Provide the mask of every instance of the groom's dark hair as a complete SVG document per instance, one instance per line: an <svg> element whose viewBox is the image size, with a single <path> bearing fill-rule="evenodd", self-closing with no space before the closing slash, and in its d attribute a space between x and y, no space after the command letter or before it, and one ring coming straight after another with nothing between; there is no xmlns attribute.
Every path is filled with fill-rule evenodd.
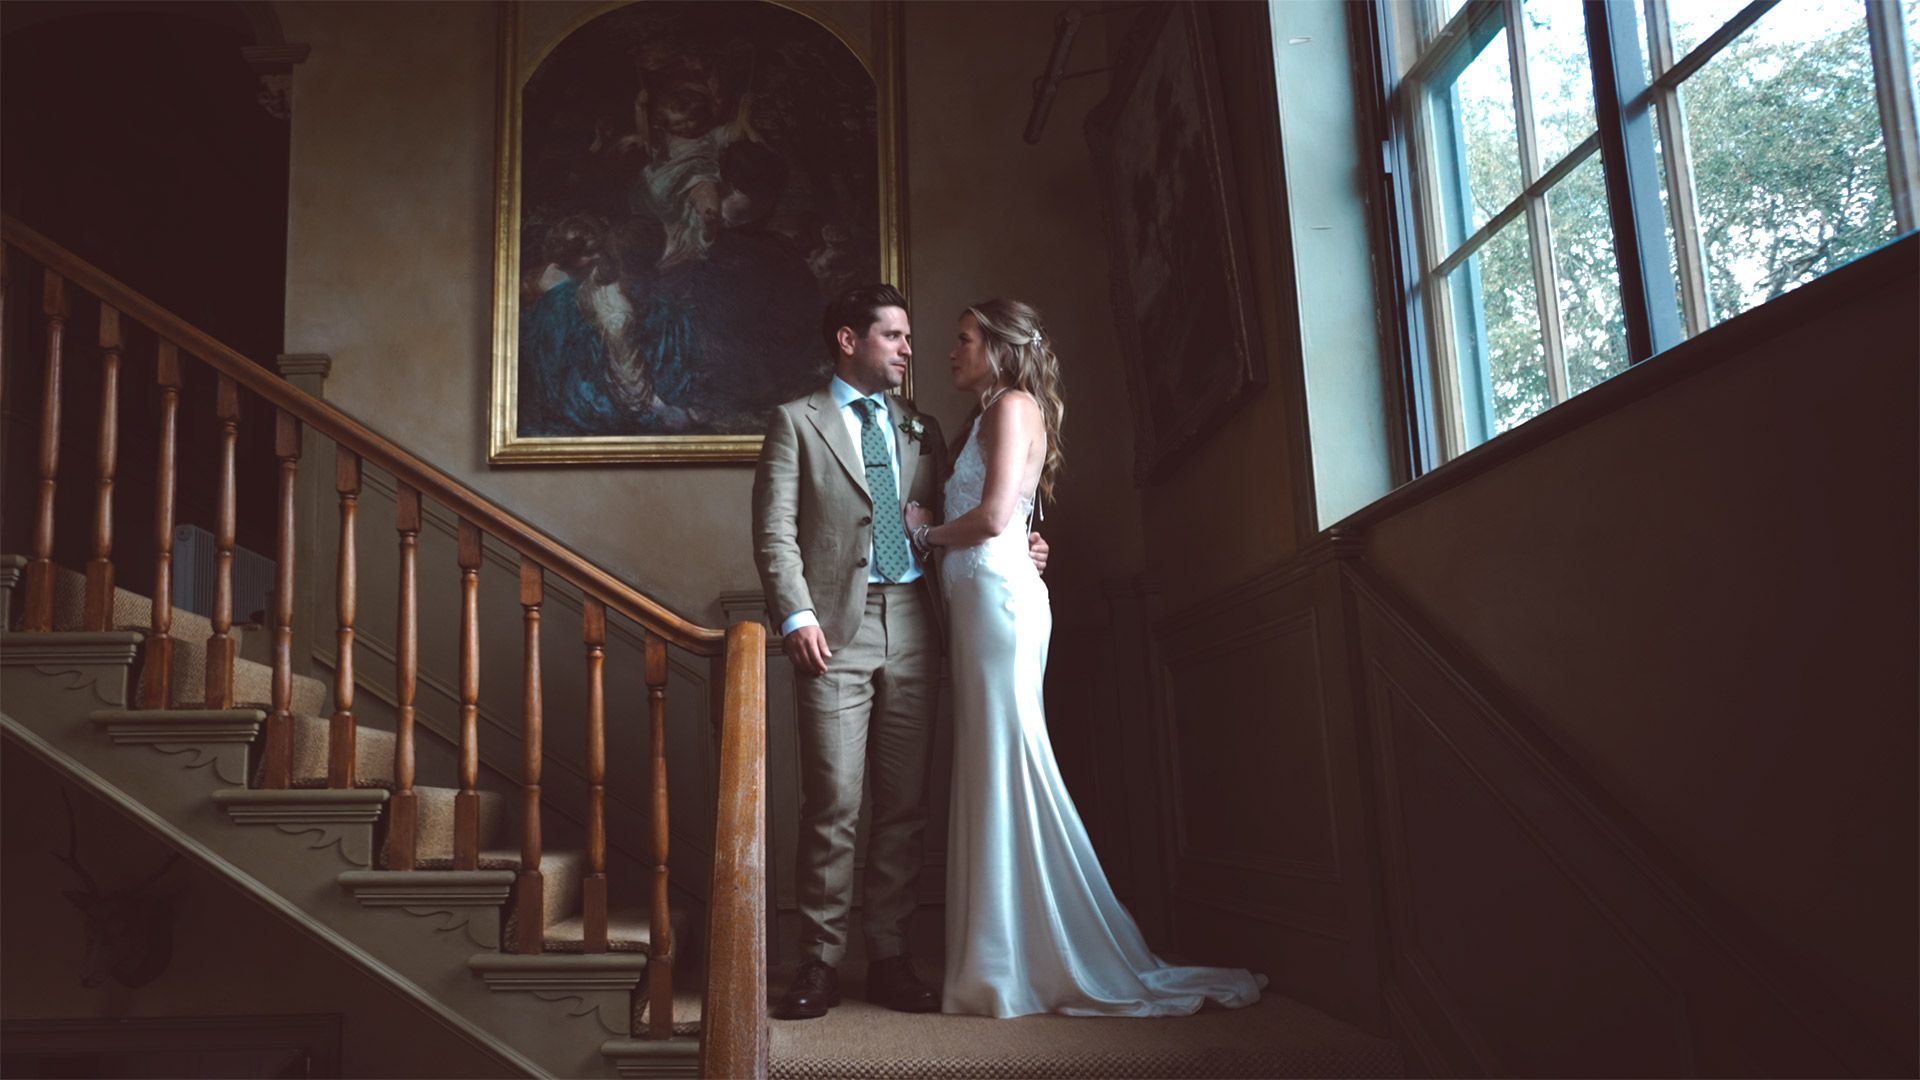
<svg viewBox="0 0 1920 1080"><path fill-rule="evenodd" d="M864 337L878 317L878 310L885 307L898 307L905 311L908 305L905 296L892 285L881 283L852 288L842 293L827 305L821 323L821 334L831 357L838 358L839 348L837 338L838 330L843 327L851 329L857 337Z"/></svg>

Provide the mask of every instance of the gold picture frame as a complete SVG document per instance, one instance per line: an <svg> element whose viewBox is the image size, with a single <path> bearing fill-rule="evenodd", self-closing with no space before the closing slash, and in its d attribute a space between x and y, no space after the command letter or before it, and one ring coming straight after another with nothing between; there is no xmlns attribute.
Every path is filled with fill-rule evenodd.
<svg viewBox="0 0 1920 1080"><path fill-rule="evenodd" d="M590 434L522 434L521 305L523 286L523 172L525 148L523 105L527 83L553 52L590 22L631 5L634 0L564 5L533 4L512 0L501 9L492 356L488 460L490 464L723 463L749 462L757 458L763 435L739 430L741 413L733 413L734 431L689 430L676 433ZM831 33L859 62L873 82L877 179L876 230L880 277L908 292L904 191L901 12L898 0L852 3L816 4L784 0L745 0L800 15ZM692 0L645 0L649 10L669 5L710 8Z"/></svg>

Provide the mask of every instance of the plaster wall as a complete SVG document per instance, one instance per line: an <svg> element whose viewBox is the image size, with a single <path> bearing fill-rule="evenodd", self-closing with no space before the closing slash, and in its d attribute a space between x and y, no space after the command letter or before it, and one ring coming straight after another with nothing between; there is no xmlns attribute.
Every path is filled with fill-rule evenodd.
<svg viewBox="0 0 1920 1080"><path fill-rule="evenodd" d="M294 71L286 352L330 354L326 398L675 609L709 625L754 613L739 595L759 593L749 545L751 465L490 467L485 462L491 355L497 29L493 7L468 4L281 4L288 39L312 44L311 57ZM1067 471L1042 527L1055 550L1049 573L1060 636L1085 645L1057 650L1053 722L1063 762L1097 838L1125 843L1147 866L1159 842L1150 815L1139 809L1141 783L1102 783L1116 705L1144 724L1143 703L1112 700L1113 641L1140 633L1114 630L1108 584L1138 575L1144 559L1139 501L1131 479L1130 413L1108 296L1105 232L1083 129L1085 114L1106 92L1104 76L1065 83L1039 146L1022 142L1033 78L1045 68L1062 3L921 3L903 5L907 283L917 322L913 396L956 437L974 403L951 388L946 360L960 308L993 295L1016 296L1040 308L1063 364L1067 398ZM688 895L702 895L712 804L705 665L676 666L669 689L674 879ZM511 554L482 568L482 759L513 777L520 754L520 616ZM610 825L618 874L643 833L645 731L637 640L617 623L608 661ZM578 610L550 588L543 626L549 804L565 815L585 738ZM387 724L379 683L391 681L392 493L369 479L359 520L362 716ZM422 707L451 718L458 585L449 532L430 515L421 550ZM788 880L791 852L778 825L796 814L790 692L777 650L769 702L774 882ZM596 5L540 4L529 8L524 45L529 52ZM314 542L315 595L331 596L335 550L329 485ZM871 34L868 4L807 5L850 40ZM928 839L927 928L937 938L941 836ZM1079 38L1077 66L1099 66L1106 28L1093 18ZM323 604L313 637L313 661L331 668L332 612ZM1124 860L1116 878L1124 895L1135 877ZM326 453L307 463L329 477Z"/></svg>
<svg viewBox="0 0 1920 1080"><path fill-rule="evenodd" d="M312 44L311 57L294 70L286 351L332 355L328 399L687 615L718 622L721 592L757 588L748 538L751 466L488 467L485 458L491 344L497 30L493 7L464 4L289 3L280 7L288 39ZM949 390L945 360L953 316L965 302L1000 293L1028 298L1047 315L1068 373L1072 474L1049 529L1062 549L1057 581L1091 581L1137 568L1140 535L1125 475L1125 403L1107 306L1102 235L1079 121L1104 90L1097 79L1067 84L1041 147L1019 141L1033 78L1045 64L1058 4L927 4L905 6L909 282L919 318L915 381L921 402L956 431L969 404ZM821 5L821 17L853 37L868 32L865 5ZM555 5L540 5L537 23L561 20Z"/></svg>

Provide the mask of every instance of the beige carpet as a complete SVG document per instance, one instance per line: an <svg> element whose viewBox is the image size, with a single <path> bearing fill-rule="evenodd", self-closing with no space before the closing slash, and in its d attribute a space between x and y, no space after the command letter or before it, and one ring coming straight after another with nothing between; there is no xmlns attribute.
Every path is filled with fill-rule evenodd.
<svg viewBox="0 0 1920 1080"><path fill-rule="evenodd" d="M1040 1016L1003 1020L980 1017L902 1014L874 1006L858 997L859 985L847 984L848 999L823 1018L805 1021L773 1021L770 1074L777 1080L879 1080L989 1078L1314 1077L1390 1077L1403 1075L1403 1064L1395 1046L1294 1001L1269 994L1256 1005L1241 1010L1207 1009L1191 1017L1149 1019ZM774 994L785 988L787 971L780 971L772 984ZM922 977L935 975L923 960Z"/></svg>

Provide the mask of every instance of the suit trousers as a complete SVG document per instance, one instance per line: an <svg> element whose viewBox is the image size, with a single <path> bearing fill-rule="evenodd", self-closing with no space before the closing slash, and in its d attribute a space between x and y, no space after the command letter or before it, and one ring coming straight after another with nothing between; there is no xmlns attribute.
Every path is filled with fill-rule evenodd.
<svg viewBox="0 0 1920 1080"><path fill-rule="evenodd" d="M938 683L939 645L925 582L870 585L862 620L851 641L831 655L826 674L797 676L801 815L796 866L797 897L801 913L800 955L838 966L846 954L855 864L856 829L864 783L872 790L864 886L864 935L870 960L883 959L905 953L907 924L916 903L912 887L921 862Z"/></svg>

